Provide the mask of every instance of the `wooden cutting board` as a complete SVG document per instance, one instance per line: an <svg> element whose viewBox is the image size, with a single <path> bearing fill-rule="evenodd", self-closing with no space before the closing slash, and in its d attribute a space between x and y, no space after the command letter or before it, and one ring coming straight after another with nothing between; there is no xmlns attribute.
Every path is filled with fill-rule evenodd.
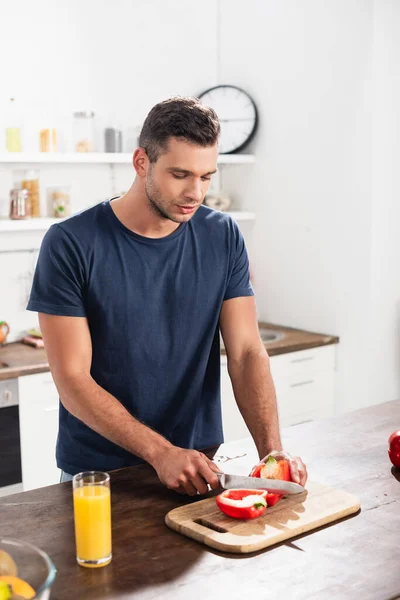
<svg viewBox="0 0 400 600"><path fill-rule="evenodd" d="M281 499L275 506L267 509L263 516L253 520L242 521L228 517L219 510L213 497L173 509L165 516L165 522L171 529L221 551L236 553L247 553L259 550L340 519L359 510L360 504L359 499L349 493L308 481L306 492Z"/></svg>

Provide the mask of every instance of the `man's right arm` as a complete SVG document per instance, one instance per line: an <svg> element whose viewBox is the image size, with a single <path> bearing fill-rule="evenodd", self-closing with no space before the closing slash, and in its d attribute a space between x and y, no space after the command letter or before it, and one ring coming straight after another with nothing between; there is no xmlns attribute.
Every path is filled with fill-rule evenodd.
<svg viewBox="0 0 400 600"><path fill-rule="evenodd" d="M39 321L52 375L63 406L74 416L99 434L147 462L154 467L162 483L178 492L193 495L197 492L207 493L207 482L215 490L218 486L218 480L215 474L217 466L200 452L176 447L162 436L133 417L118 400L95 382L90 373L92 357L91 339L87 319L83 317L75 317L59 316L39 313Z"/></svg>

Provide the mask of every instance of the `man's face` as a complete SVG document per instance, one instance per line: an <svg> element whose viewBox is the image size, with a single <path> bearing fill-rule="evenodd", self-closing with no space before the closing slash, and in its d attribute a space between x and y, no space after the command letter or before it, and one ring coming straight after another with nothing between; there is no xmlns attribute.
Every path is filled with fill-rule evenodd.
<svg viewBox="0 0 400 600"><path fill-rule="evenodd" d="M177 223L188 222L202 203L205 195L209 187L212 174L216 172L218 149L217 143L213 146L203 147L171 137L168 144L168 151L160 156L156 162L150 165L145 182L145 191L149 202L153 210L161 217Z"/></svg>

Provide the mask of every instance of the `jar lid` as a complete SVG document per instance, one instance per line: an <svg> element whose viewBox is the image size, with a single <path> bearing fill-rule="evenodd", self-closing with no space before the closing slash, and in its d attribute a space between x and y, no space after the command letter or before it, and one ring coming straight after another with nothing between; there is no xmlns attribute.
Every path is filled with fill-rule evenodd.
<svg viewBox="0 0 400 600"><path fill-rule="evenodd" d="M76 111L78 112L74 112L73 115L76 118L93 118L95 115L96 114L92 111Z"/></svg>

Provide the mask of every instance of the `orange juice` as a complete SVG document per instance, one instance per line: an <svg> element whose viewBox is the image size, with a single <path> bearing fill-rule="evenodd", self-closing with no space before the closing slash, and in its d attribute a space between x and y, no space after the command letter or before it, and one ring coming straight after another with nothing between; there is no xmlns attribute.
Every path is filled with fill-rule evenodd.
<svg viewBox="0 0 400 600"><path fill-rule="evenodd" d="M93 484L75 488L73 492L75 529L77 560L80 565L93 568L104 566L111 562L111 513L110 490L107 486Z"/></svg>

